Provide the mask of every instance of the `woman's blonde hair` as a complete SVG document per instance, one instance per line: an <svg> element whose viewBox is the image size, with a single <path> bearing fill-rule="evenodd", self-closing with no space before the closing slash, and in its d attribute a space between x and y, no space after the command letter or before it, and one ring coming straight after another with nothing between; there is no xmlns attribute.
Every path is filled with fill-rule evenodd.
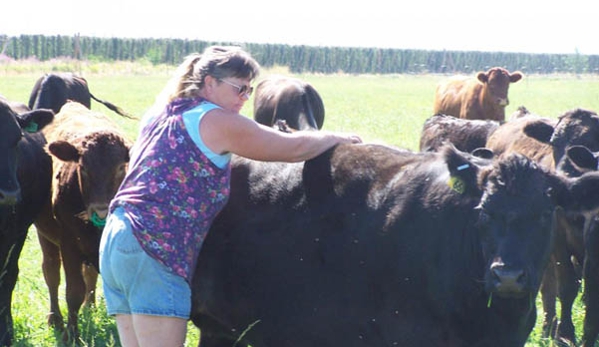
<svg viewBox="0 0 599 347"><path fill-rule="evenodd" d="M184 59L183 63L179 65L174 74L158 97L156 102L163 105L177 98L190 98L197 97L200 89L204 86L205 78L209 75L217 79L222 79L228 77L232 77L253 80L258 76L260 67L257 61L252 58L250 54L245 51L241 48L236 46L208 46L202 54L195 53L188 56Z"/></svg>

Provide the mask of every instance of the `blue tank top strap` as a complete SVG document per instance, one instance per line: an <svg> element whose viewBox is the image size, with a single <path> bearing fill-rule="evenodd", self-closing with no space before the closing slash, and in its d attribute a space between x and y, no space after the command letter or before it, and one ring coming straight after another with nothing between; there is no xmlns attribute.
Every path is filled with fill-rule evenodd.
<svg viewBox="0 0 599 347"><path fill-rule="evenodd" d="M193 141L198 147L214 164L220 168L224 168L230 160L231 154L229 153L222 155L215 153L209 148L205 144L202 139L199 130L200 122L207 112L220 107L217 105L207 101L201 103L193 108L184 112L182 115L183 120L187 131Z"/></svg>

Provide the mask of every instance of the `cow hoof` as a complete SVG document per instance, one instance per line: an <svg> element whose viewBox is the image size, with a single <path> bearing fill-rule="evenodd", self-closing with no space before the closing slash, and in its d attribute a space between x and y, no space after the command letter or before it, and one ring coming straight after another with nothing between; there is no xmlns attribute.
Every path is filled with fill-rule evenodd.
<svg viewBox="0 0 599 347"><path fill-rule="evenodd" d="M79 333L77 328L69 327L67 327L63 332L62 337L62 341L65 345L72 346L81 346L81 342L79 338Z"/></svg>
<svg viewBox="0 0 599 347"><path fill-rule="evenodd" d="M543 322L542 331L542 336L543 338L547 338L551 337L551 338L555 337L555 336L557 329L557 319L554 318L549 321L545 321Z"/></svg>
<svg viewBox="0 0 599 347"><path fill-rule="evenodd" d="M576 344L573 342L565 338L559 338L555 340L555 346L560 347L576 347Z"/></svg>
<svg viewBox="0 0 599 347"><path fill-rule="evenodd" d="M47 316L47 320L48 326L49 326L55 329L62 330L64 329L64 323L63 318L60 314L50 313Z"/></svg>
<svg viewBox="0 0 599 347"><path fill-rule="evenodd" d="M558 346L576 346L574 327L573 324L560 323L558 326L556 338L559 342Z"/></svg>

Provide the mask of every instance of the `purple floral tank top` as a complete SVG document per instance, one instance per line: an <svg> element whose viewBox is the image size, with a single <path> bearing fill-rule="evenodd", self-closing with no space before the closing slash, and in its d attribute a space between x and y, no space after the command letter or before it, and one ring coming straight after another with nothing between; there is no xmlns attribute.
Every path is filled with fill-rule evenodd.
<svg viewBox="0 0 599 347"><path fill-rule="evenodd" d="M131 158L128 172L118 192L111 203L110 211L119 206L123 207L132 225L133 232L144 250L190 283L202 244L212 222L228 200L230 184L230 164L222 169L212 163L196 145L188 134L183 121L182 113L200 104L203 99L177 99L170 103L162 113L150 121L142 130L137 141L131 150Z"/></svg>

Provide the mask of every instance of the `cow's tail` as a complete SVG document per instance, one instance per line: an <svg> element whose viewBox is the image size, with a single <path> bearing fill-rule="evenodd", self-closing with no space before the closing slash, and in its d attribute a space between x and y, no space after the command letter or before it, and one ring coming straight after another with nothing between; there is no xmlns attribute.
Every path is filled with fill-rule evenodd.
<svg viewBox="0 0 599 347"><path fill-rule="evenodd" d="M120 115L127 118L132 119L138 119L123 110L119 107L107 101L102 100L95 97L90 91L89 95L90 93L91 98L100 103L101 103L111 110Z"/></svg>

